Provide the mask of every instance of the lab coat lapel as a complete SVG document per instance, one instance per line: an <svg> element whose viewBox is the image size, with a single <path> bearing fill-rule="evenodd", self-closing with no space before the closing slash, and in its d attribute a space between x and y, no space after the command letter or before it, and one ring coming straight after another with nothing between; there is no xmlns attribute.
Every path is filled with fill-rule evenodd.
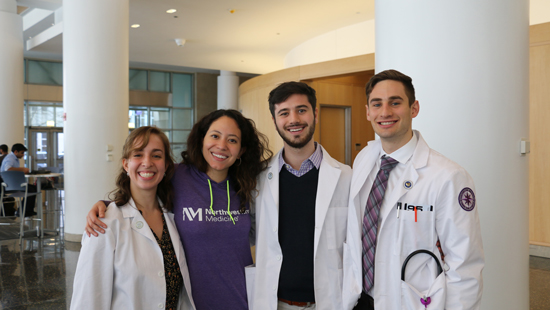
<svg viewBox="0 0 550 310"><path fill-rule="evenodd" d="M265 177L267 178L265 182L269 188L273 200L273 204L276 208L276 215L278 218L279 202L279 157L282 151L281 150L272 158L268 167L266 171Z"/></svg>
<svg viewBox="0 0 550 310"><path fill-rule="evenodd" d="M379 157L381 145L379 140L369 141L369 142L366 148L368 148L368 152L360 162L354 162L353 173L351 185L350 194L351 199L355 199L358 194L363 187L371 171L375 166L377 161Z"/></svg>
<svg viewBox="0 0 550 310"><path fill-rule="evenodd" d="M399 200L402 197L411 189L416 185L419 176L417 170L426 166L427 164L429 153L429 148L418 131L415 132L418 138L417 145L410 160L407 162L405 171L397 183L398 188L396 188L390 193L386 193L386 198L388 199L392 206L396 206L396 204ZM381 216L384 220L381 225L382 228L388 216L392 209L387 209L386 212ZM405 182L409 181L413 184L408 190L405 186Z"/></svg>
<svg viewBox="0 0 550 310"><path fill-rule="evenodd" d="M323 157L319 171L315 210L315 227L322 227L322 229L316 229L314 239L314 257L316 256L319 240L326 217L332 198L340 177L341 171L336 164L334 159L330 157L330 156L323 147L319 144L323 153Z"/></svg>
<svg viewBox="0 0 550 310"><path fill-rule="evenodd" d="M131 218L131 229L146 238L157 244L157 242L150 228L137 208L132 198L131 198L127 204L122 207L122 211L124 218Z"/></svg>

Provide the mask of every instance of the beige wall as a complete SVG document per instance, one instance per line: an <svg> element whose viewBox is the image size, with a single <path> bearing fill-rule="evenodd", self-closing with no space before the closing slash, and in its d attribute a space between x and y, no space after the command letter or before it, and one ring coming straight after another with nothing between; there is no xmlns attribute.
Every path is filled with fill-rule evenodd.
<svg viewBox="0 0 550 310"><path fill-rule="evenodd" d="M259 130L267 136L269 140L270 149L275 152L283 147L283 143L275 129L268 105L268 96L270 91L281 83L289 81L303 81L310 84L318 91L318 102L323 103L340 105L345 102L334 98L334 94L342 94L347 102L358 102L354 107L352 119L352 146L356 143L365 143L357 132L354 136L353 131L366 130L364 126L353 121L353 119L362 113L354 110L360 110L359 105L363 104L358 86L354 86L352 82L345 80L344 76L374 71L374 55L370 54L337 60L290 68L259 76L244 82L239 88L239 108L245 116L254 120ZM329 90L333 87L335 91ZM352 158L356 157L354 152Z"/></svg>
<svg viewBox="0 0 550 310"><path fill-rule="evenodd" d="M530 243L535 245L550 246L550 104L549 100L550 96L550 23L530 26L530 117L529 121L530 131L531 151L529 159L529 212L530 218L529 231Z"/></svg>
<svg viewBox="0 0 550 310"><path fill-rule="evenodd" d="M364 72L343 76L310 80L310 85L316 90L317 94L318 105L346 106L351 108L351 161L352 163L361 149L366 146L369 141L374 139L374 132L371 125L366 119L366 106L367 102L365 94L365 85L374 73L374 69ZM319 137L320 129L315 134L315 140L320 141ZM318 117L322 118L322 114Z"/></svg>

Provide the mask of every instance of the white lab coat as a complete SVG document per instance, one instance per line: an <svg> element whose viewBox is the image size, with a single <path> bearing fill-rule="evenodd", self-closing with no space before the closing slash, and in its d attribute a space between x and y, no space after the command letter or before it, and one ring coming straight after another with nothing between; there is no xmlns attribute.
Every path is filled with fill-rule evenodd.
<svg viewBox="0 0 550 310"><path fill-rule="evenodd" d="M314 280L316 305L318 310L337 310L342 308L341 292L342 288L342 274L343 244L346 232L346 226L350 183L352 171L350 167L340 163L334 159L318 144L322 148L323 158L320 166L316 202L314 245ZM277 291L280 271L283 258L278 236L279 215L278 211L279 191L279 157L281 151L271 161L268 168L259 176L258 186L259 194L252 207L256 214L256 268L247 267L247 287L249 294L249 308L255 310L277 310Z"/></svg>
<svg viewBox="0 0 550 310"><path fill-rule="evenodd" d="M419 249L430 250L441 261L440 254L435 243L440 239L448 269L445 275L445 281L437 281L447 289L445 305L445 309L466 309L471 310L479 308L482 292L482 270L484 266L484 259L478 214L476 205L473 210L467 211L460 206L458 199L460 192L467 187L475 191L472 179L462 167L429 148L419 132L415 131L418 141L416 148L394 190L385 194L385 200L389 200L394 207L385 214L381 214L383 220L379 225L375 258L375 283L371 292L375 301L375 309L408 309L412 306L402 297L401 268L404 261L409 254ZM364 187L370 172L374 169L381 150L380 140L370 142L358 155L354 163L354 170L350 192L350 205L348 217L348 229L346 243L344 247L344 284L343 297L345 309L352 309L358 299L362 289L362 215L365 207L359 201L366 201L372 185L372 181ZM435 281L435 261L429 255L416 255L407 266L406 282L413 282L418 290L427 290L431 281ZM424 207L422 211L417 211L417 222L415 222L415 212L411 210L401 210L397 219L397 203ZM408 190L405 185L406 180L412 182L412 186ZM424 309L424 306L418 303L416 309ZM433 206L433 211L428 210Z"/></svg>
<svg viewBox="0 0 550 310"><path fill-rule="evenodd" d="M71 302L71 309L156 309L164 307L166 299L166 286L164 274L164 265L162 252L149 226L135 206L134 200L130 199L129 203L117 208L114 202L110 204L106 212L104 223L108 225L105 234L101 234L97 237L89 237L84 233L82 240L82 246L74 280L73 294ZM190 281L185 256L178 232L175 226L173 213L163 213L183 277L184 288L180 293L178 309L195 309L192 299Z"/></svg>

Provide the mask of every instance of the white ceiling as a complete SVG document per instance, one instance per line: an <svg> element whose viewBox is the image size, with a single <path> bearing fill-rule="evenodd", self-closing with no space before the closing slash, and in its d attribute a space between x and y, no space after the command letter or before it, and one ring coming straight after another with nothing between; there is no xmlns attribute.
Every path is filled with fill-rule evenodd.
<svg viewBox="0 0 550 310"><path fill-rule="evenodd" d="M374 18L374 0L280 0L276 1L256 0L130 0L130 24L138 23L142 27L130 30L130 60L132 64L140 63L154 66L199 68L261 74L283 69L284 56L301 43L324 33ZM38 36L61 20L61 0L17 0L18 5L31 8L22 13L24 20L33 7L49 10L53 13L24 31L25 40ZM39 45L25 52L25 57L62 60L62 31ZM531 0L531 24L550 21L550 0ZM184 47L179 47L174 43L175 38L186 39ZM166 10L172 8L178 11L173 14L167 14ZM57 22L55 16L56 9L58 14Z"/></svg>
<svg viewBox="0 0 550 310"><path fill-rule="evenodd" d="M141 24L140 28L130 30L130 62L148 63L262 74L282 69L285 55L293 48L309 39L335 29L372 19L374 15L374 0L281 0L275 1L253 0L130 0L130 24ZM25 52L26 57L60 59L62 51L62 34ZM25 31L25 39L36 36L54 23L53 15ZM60 0L19 0L18 5L40 7L42 3L60 2ZM187 40L183 47L178 47L174 41L175 37ZM175 14L167 14L166 9L178 9Z"/></svg>

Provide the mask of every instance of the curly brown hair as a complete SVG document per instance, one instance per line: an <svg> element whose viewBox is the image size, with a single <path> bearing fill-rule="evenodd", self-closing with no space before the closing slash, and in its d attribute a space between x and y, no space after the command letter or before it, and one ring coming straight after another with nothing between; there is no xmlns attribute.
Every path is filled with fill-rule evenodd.
<svg viewBox="0 0 550 310"><path fill-rule="evenodd" d="M163 204L163 208L169 211L173 209L173 193L171 179L175 171L175 167L168 138L161 130L156 127L149 126L146 126L133 130L127 138L122 151L122 159L129 159L132 152L142 150L148 145L151 135L157 135L162 141L164 146L165 162L166 168L165 175L157 187L157 196ZM131 199L130 178L127 174L126 170L121 166L120 171L116 179L116 189L111 192L109 196L116 204L117 206L121 206L127 203Z"/></svg>
<svg viewBox="0 0 550 310"><path fill-rule="evenodd" d="M240 199L240 212L244 213L246 203L251 202L257 183L257 177L267 166L273 154L268 147L268 138L257 130L254 121L243 116L239 111L230 109L226 110L222 109L210 113L204 117L194 125L188 137L187 144L187 150L181 153L183 164L187 164L194 165L200 171L206 173L208 165L202 153L203 143L205 137L212 123L221 117L226 116L232 118L237 124L241 132L241 149L245 150L241 157L240 163L236 162L229 169L228 174L236 184L235 190Z"/></svg>

